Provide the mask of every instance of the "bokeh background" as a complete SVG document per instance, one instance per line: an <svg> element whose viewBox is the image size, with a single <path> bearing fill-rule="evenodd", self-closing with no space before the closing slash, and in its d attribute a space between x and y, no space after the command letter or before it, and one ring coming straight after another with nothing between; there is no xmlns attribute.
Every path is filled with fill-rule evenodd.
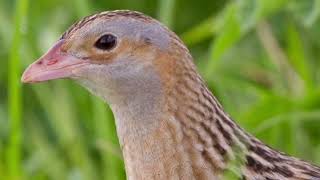
<svg viewBox="0 0 320 180"><path fill-rule="evenodd" d="M198 67L211 89L224 106L226 110L241 126L271 146L292 155L320 164L320 4L320 0L157 0L54 0L0 0L0 152L0 180L40 179L66 180L125 179L125 173L116 135L112 112L98 99L73 82L66 79L37 85L21 85L20 78L22 70L48 49L70 25L84 16L105 10L124 9L138 10L158 19L167 25L180 36L190 49Z"/></svg>

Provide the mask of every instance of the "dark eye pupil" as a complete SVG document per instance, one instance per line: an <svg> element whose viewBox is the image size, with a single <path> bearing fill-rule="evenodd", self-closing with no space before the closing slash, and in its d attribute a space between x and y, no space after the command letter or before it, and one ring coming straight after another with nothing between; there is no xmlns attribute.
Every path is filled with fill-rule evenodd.
<svg viewBox="0 0 320 180"><path fill-rule="evenodd" d="M110 34L105 34L107 35L104 35L98 39L96 43L95 42L95 47L102 50L110 50L115 47L116 43L116 38L115 36Z"/></svg>

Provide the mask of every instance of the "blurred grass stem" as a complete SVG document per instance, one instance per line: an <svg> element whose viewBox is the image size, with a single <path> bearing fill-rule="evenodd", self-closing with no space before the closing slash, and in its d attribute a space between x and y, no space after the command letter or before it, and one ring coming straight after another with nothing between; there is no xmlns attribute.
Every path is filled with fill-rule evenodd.
<svg viewBox="0 0 320 180"><path fill-rule="evenodd" d="M262 45L266 51L272 62L283 76L287 83L288 88L291 92L295 93L300 89L296 87L301 87L302 83L302 81L298 74L294 70L289 63L288 57L280 46L279 43L273 33L271 27L267 22L263 21L257 25L257 31L258 37Z"/></svg>
<svg viewBox="0 0 320 180"><path fill-rule="evenodd" d="M8 88L9 93L8 97L9 109L10 131L10 136L9 145L7 153L7 165L9 173L8 173L11 179L21 179L21 149L22 137L21 120L22 116L21 109L21 95L20 72L20 54L19 54L21 47L23 36L23 30L24 20L27 18L28 0L17 0L15 8L14 30L11 48L9 58L8 84L9 90Z"/></svg>
<svg viewBox="0 0 320 180"><path fill-rule="evenodd" d="M173 28L173 21L175 5L175 0L160 0L159 3L159 20L168 26L168 27Z"/></svg>

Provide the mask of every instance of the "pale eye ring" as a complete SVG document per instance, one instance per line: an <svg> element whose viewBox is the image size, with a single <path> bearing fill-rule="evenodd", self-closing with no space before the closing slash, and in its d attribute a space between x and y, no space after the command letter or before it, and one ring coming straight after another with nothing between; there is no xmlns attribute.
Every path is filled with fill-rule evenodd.
<svg viewBox="0 0 320 180"><path fill-rule="evenodd" d="M99 49L102 50L110 50L114 48L116 46L117 42L117 37L111 34L104 34L106 35L102 35L95 43L94 46Z"/></svg>

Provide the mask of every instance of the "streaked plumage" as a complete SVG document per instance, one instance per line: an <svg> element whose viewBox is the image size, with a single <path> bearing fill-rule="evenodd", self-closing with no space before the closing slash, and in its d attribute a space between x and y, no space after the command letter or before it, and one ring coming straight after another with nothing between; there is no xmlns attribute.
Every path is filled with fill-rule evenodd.
<svg viewBox="0 0 320 180"><path fill-rule="evenodd" d="M100 96L109 103L115 115L118 134L125 162L128 179L223 179L226 172L231 171L240 178L251 180L269 180L320 179L320 168L277 151L270 148L240 128L225 112L217 100L209 90L197 71L192 58L188 50L181 40L170 30L155 20L138 12L123 10L104 12L87 17L71 26L62 36L57 47L60 55L66 54L74 58L84 60L77 68L68 69L69 73L61 77L68 77L77 80L94 94ZM93 42L105 33L113 33L118 39L118 44L114 49L107 52L91 48ZM55 78L44 78L33 75L31 71L41 72L48 69L42 67L44 62L53 60L45 56L36 63L30 66L22 80L26 82L34 82L47 80Z"/></svg>

